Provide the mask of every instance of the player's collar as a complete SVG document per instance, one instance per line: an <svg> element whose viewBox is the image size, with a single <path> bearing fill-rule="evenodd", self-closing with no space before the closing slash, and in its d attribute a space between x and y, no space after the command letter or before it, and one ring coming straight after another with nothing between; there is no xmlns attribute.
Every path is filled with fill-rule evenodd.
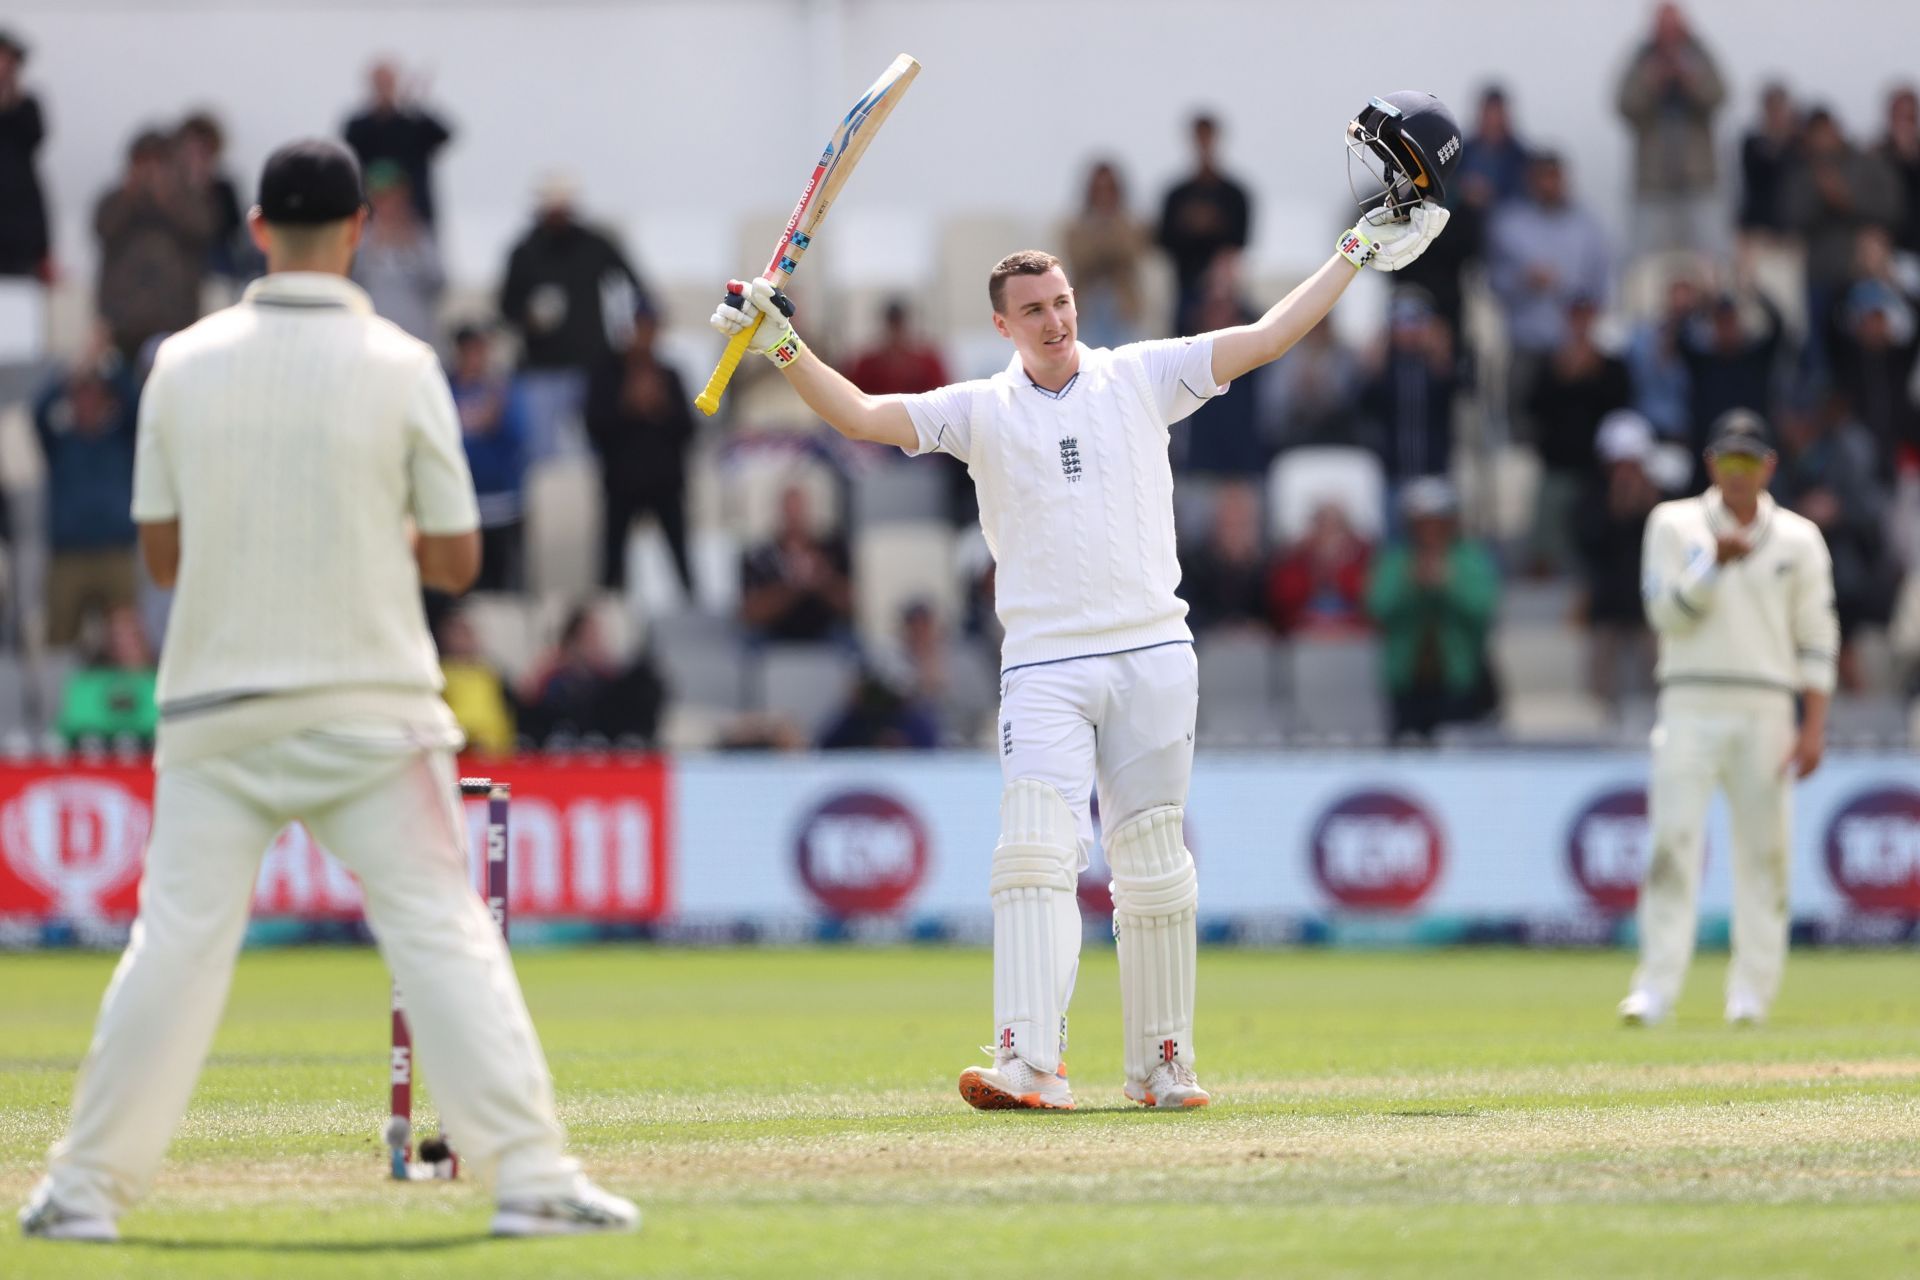
<svg viewBox="0 0 1920 1280"><path fill-rule="evenodd" d="M1751 545L1757 548L1770 532L1776 508L1775 500L1764 490L1758 495L1755 518L1752 524L1743 526L1727 506L1717 486L1710 486L1704 495L1709 527L1715 531L1751 531Z"/></svg>
<svg viewBox="0 0 1920 1280"><path fill-rule="evenodd" d="M1091 348L1076 340L1078 359L1075 372L1062 387L1056 390L1041 386L1027 373L1020 355L1016 352L1007 369L1007 373L1016 386L1024 386L1056 401L1065 399L1075 386L1081 375L1087 370Z"/></svg>
<svg viewBox="0 0 1920 1280"><path fill-rule="evenodd" d="M344 309L363 315L373 315L371 300L363 289L345 277L320 272L278 272L260 278L249 285L243 295L243 302L261 306L306 309Z"/></svg>

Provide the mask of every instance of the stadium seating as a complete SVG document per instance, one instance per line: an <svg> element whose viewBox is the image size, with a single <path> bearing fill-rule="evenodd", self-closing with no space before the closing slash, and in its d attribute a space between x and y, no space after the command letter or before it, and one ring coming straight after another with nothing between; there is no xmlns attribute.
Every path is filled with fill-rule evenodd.
<svg viewBox="0 0 1920 1280"><path fill-rule="evenodd" d="M1292 449L1277 456L1268 473L1267 502L1270 539L1274 546L1287 547L1305 532L1316 508L1329 501L1339 504L1361 537L1378 542L1385 525L1385 480L1378 458L1372 451L1356 447L1318 446Z"/></svg>
<svg viewBox="0 0 1920 1280"><path fill-rule="evenodd" d="M893 522L863 531L853 541L853 575L856 625L864 641L871 646L884 646L895 637L903 608L915 602L927 602L938 617L951 626L959 612L960 590L953 566L953 534L944 521L920 520Z"/></svg>
<svg viewBox="0 0 1920 1280"><path fill-rule="evenodd" d="M1360 743L1377 742L1385 736L1388 721L1381 691L1379 646L1371 637L1331 639L1299 638L1286 647L1286 668L1292 715L1290 727L1297 735L1341 742Z"/></svg>
<svg viewBox="0 0 1920 1280"><path fill-rule="evenodd" d="M857 662L845 648L832 644L775 643L764 648L759 665L760 688L759 709L791 720L810 741L817 741L847 703L857 669Z"/></svg>

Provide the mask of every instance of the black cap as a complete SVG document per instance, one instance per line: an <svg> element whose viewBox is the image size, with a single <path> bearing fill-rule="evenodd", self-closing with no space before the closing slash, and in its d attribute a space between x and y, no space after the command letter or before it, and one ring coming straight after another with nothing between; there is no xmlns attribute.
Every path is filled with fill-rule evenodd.
<svg viewBox="0 0 1920 1280"><path fill-rule="evenodd" d="M0 47L11 51L17 60L23 63L27 60L29 49L16 34L8 30L0 29Z"/></svg>
<svg viewBox="0 0 1920 1280"><path fill-rule="evenodd" d="M1736 408L1723 413L1713 424L1706 453L1713 457L1735 454L1764 459L1773 454L1765 423L1756 412L1742 408Z"/></svg>
<svg viewBox="0 0 1920 1280"><path fill-rule="evenodd" d="M265 221L276 224L317 225L352 217L365 203L359 166L353 154L341 144L326 139L308 139L287 144L271 154L263 168L257 204Z"/></svg>

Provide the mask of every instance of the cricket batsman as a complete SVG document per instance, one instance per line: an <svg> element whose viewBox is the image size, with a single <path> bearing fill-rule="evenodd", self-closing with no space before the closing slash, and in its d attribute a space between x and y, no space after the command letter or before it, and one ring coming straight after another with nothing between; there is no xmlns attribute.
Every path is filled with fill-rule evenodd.
<svg viewBox="0 0 1920 1280"><path fill-rule="evenodd" d="M1391 272L1412 263L1447 225L1446 178L1458 160L1460 133L1447 109L1429 94L1406 92L1375 100L1347 127L1350 152L1380 169L1361 218L1317 271L1255 322L1193 337L1094 350L1078 342L1074 292L1056 256L1035 250L1012 253L994 266L986 284L995 328L1015 349L1007 368L991 377L915 395L868 396L807 349L791 325L792 307L768 280L734 281L711 323L729 338L759 320L751 345L774 362L809 407L846 438L892 444L912 456L940 450L965 462L976 487L984 534L997 564L996 610L1005 629L998 744L1004 779L999 840L992 856L994 1064L963 1071L959 1091L977 1109L1069 1109L1075 1106L1062 1059L1082 936L1075 883L1089 861L1091 788L1098 783L1112 883L1123 1008L1125 1096L1153 1108L1204 1106L1210 1099L1193 1072L1197 881L1181 831L1193 760L1197 673L1175 551L1168 429L1238 377L1281 356L1325 316L1363 266Z"/></svg>
<svg viewBox="0 0 1920 1280"><path fill-rule="evenodd" d="M1652 738L1652 777L1649 796L1652 849L1639 900L1640 963L1618 1013L1628 1025L1655 1025L1673 1011L1696 943L1695 903L1703 862L1703 830L1710 798L1717 788L1725 793L1731 823L1733 884L1732 959L1725 995L1725 1018L1735 1025L1763 1022L1780 985L1787 950L1791 782L1812 774L1822 759L1827 709L1834 684L1839 637L1829 552L1815 524L1777 506L1766 491L1778 461L1759 415L1737 408L1716 420L1706 453L1712 484L1701 496L1661 503L1648 518L1643 551L1643 593L1648 620L1658 636L1659 717ZM1796 695L1803 708L1796 726Z"/></svg>
<svg viewBox="0 0 1920 1280"><path fill-rule="evenodd" d="M374 314L366 294L345 278L368 218L357 163L339 143L307 140L280 148L267 160L249 225L269 270L239 301L162 343L141 402L133 503L143 558L156 582L176 589L161 661L153 826L131 939L108 988L75 1094L71 1125L20 1219L26 1235L61 1240L116 1240L118 1219L147 1189L184 1111L224 1007L263 852L283 825L297 820L359 876L378 947L400 986L447 1130L471 1165L494 1176L496 1235L545 1235L633 1229L636 1207L594 1186L565 1154L547 1067L499 930L471 885L453 755L461 736L444 702L420 587L465 591L480 569L477 508L452 397L433 350Z"/></svg>

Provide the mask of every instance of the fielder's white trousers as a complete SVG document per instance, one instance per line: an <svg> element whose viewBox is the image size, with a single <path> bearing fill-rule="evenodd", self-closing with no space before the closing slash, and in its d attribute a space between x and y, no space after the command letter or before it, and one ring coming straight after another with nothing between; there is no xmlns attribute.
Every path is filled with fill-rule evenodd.
<svg viewBox="0 0 1920 1280"><path fill-rule="evenodd" d="M482 1175L494 1171L500 1198L566 1193L577 1166L564 1156L548 1070L499 932L471 883L454 763L449 753L344 728L311 730L233 753L162 768L156 783L153 829L131 939L106 993L92 1045L80 1072L70 1132L52 1149L49 1181L54 1199L70 1212L116 1219L147 1189L184 1111L225 1004L262 854L281 827L296 819L358 876L364 888L367 916L384 958L404 991L418 1055L454 1147ZM384 1107L368 1094L368 1132L372 1133ZM385 1000L368 1008L369 1025L385 1025Z"/></svg>
<svg viewBox="0 0 1920 1280"><path fill-rule="evenodd" d="M1012 669L1002 675L999 745L1004 782L1033 778L1054 787L1067 801L1079 824L1084 870L1093 838L1089 796L1097 779L1103 830L1112 831L1149 808L1186 805L1192 772L1197 701L1197 662L1192 644L1176 643L1118 654L1080 658Z"/></svg>
<svg viewBox="0 0 1920 1280"><path fill-rule="evenodd" d="M1704 828L1710 799L1717 788L1725 794L1730 819L1733 893L1732 956L1727 992L1768 1007L1778 990L1787 953L1791 781L1783 768L1796 733L1792 698L1783 692L1752 688L1684 685L1666 688L1660 695L1658 722L1653 734L1649 815L1653 845L1638 905L1641 962L1633 983L1670 1007L1678 997L1693 953L1697 927L1696 902L1703 864Z"/></svg>

